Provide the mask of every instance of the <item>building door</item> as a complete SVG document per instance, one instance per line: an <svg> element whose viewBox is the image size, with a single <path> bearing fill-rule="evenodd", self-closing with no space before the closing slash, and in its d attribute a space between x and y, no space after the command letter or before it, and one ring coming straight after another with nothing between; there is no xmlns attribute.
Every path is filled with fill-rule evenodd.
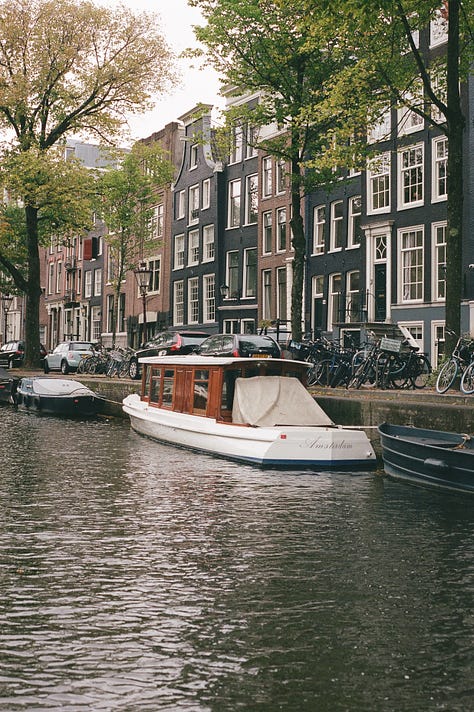
<svg viewBox="0 0 474 712"><path fill-rule="evenodd" d="M387 304L387 267L385 263L376 263L374 266L374 320L377 322L382 322L386 320Z"/></svg>

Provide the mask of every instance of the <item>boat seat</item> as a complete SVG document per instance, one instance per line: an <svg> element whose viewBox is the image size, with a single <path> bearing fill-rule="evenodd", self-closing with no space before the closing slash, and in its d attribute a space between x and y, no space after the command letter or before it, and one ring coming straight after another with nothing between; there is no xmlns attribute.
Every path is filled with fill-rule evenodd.
<svg viewBox="0 0 474 712"><path fill-rule="evenodd" d="M417 437L403 436L403 440L416 444L425 445L432 447L438 447L448 449L457 448L461 447L465 441L461 439L458 443L439 439Z"/></svg>

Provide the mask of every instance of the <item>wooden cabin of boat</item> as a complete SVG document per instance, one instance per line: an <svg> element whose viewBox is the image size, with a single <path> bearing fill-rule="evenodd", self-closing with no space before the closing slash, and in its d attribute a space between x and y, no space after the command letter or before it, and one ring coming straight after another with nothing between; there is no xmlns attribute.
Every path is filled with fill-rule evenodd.
<svg viewBox="0 0 474 712"><path fill-rule="evenodd" d="M268 358L231 358L188 356L175 356L171 358L161 357L140 360L143 367L141 399L151 406L176 412L212 418L219 422L231 423L235 382L237 378L249 378L259 376L280 376L298 379L304 385L309 364L297 361Z"/></svg>

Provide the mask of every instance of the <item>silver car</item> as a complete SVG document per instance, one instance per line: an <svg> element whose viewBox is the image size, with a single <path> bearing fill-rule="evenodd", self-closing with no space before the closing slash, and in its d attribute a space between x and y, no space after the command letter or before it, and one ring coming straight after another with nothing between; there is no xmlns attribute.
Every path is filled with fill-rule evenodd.
<svg viewBox="0 0 474 712"><path fill-rule="evenodd" d="M84 357L93 355L94 347L91 342L77 341L66 341L58 344L52 352L47 354L44 359L44 372L48 373L53 370L61 371L64 375L72 371L76 371L80 361Z"/></svg>

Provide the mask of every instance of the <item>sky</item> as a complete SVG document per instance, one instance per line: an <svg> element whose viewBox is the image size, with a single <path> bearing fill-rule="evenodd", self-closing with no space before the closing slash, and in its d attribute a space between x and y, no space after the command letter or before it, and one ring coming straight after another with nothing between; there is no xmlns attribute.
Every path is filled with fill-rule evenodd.
<svg viewBox="0 0 474 712"><path fill-rule="evenodd" d="M217 120L219 112L225 104L219 94L219 82L217 74L211 69L200 70L189 67L189 60L179 59L178 64L181 76L179 83L173 90L171 94L159 96L154 110L142 115L132 115L129 122L133 140L143 138L164 127L168 123L176 120L199 103L213 104L216 108L212 117ZM105 0L104 4L111 6L122 4L135 11L150 11L160 16L162 33L168 44L176 55L197 43L191 25L203 24L199 10L189 7L186 0Z"/></svg>

